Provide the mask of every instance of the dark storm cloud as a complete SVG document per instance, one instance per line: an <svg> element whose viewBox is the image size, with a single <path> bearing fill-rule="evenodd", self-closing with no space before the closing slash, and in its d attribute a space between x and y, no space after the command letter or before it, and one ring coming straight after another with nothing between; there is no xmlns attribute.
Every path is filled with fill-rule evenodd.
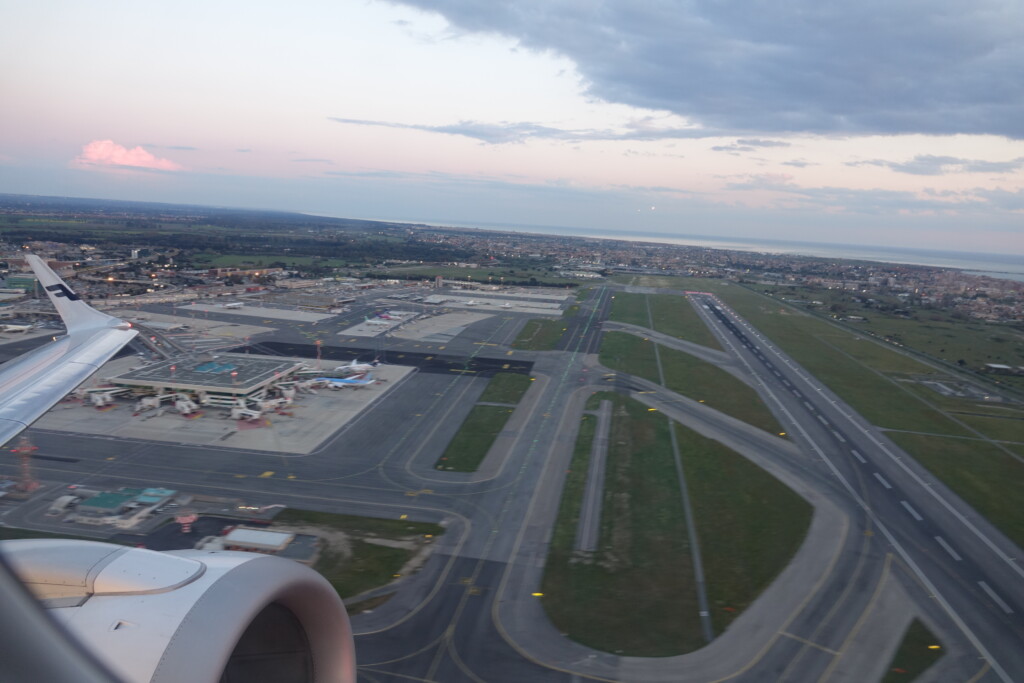
<svg viewBox="0 0 1024 683"><path fill-rule="evenodd" d="M925 155L919 155L906 162L896 162L876 159L852 162L846 162L848 166L861 166L868 165L888 168L897 172L916 175L942 175L954 173L1009 173L1024 168L1024 157L1008 161L971 160L947 156Z"/></svg>
<svg viewBox="0 0 1024 683"><path fill-rule="evenodd" d="M624 132L592 129L584 130L567 130L526 122L511 122L489 123L473 121L461 121L455 124L429 125L332 117L327 117L332 121L343 124L384 127L461 136L475 139L487 144L521 143L529 139L539 138L574 142L589 140L654 140L704 138L712 135L708 130L683 128L658 128L643 122L632 122Z"/></svg>
<svg viewBox="0 0 1024 683"><path fill-rule="evenodd" d="M456 31L494 33L512 38L527 48L558 53L573 60L588 83L589 94L608 101L673 112L713 129L738 131L836 133L989 133L1024 139L1024 80L1019 75L1024 59L1024 4L1016 0L869 0L861 2L822 2L818 0L510 0L391 0L444 15Z"/></svg>

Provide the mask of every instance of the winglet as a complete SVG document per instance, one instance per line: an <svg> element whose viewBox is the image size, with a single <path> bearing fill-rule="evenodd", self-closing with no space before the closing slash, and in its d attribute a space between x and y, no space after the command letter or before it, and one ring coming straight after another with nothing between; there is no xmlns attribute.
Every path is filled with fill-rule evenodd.
<svg viewBox="0 0 1024 683"><path fill-rule="evenodd" d="M29 254L25 257L48 296L62 318L69 333L81 330L101 328L109 328L130 329L129 323L103 313L91 307L84 301L38 256Z"/></svg>

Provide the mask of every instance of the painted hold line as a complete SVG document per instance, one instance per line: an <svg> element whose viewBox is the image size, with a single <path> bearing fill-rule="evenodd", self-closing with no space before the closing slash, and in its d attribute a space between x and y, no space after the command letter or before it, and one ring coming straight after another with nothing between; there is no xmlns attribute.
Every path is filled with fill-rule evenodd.
<svg viewBox="0 0 1024 683"><path fill-rule="evenodd" d="M901 501L901 503L916 521L922 521L923 517L906 501Z"/></svg>
<svg viewBox="0 0 1024 683"><path fill-rule="evenodd" d="M866 460L864 458L857 450L853 449L851 449L851 453L860 463L865 464L866 464Z"/></svg>
<svg viewBox="0 0 1024 683"><path fill-rule="evenodd" d="M961 556L941 537L937 536L936 535L935 539L943 548L954 560L958 562L962 560Z"/></svg>
<svg viewBox="0 0 1024 683"><path fill-rule="evenodd" d="M885 489L891 489L892 487L878 472L872 473L876 479L882 484Z"/></svg>
<svg viewBox="0 0 1024 683"><path fill-rule="evenodd" d="M1005 601L997 595L991 587L989 587L987 583L983 581L979 581L978 584L1001 609L1007 614L1011 614L1014 612Z"/></svg>

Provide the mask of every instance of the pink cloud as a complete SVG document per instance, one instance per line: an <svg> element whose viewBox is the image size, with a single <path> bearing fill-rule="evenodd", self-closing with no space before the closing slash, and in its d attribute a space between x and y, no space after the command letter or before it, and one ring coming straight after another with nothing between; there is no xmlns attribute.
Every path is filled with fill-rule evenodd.
<svg viewBox="0 0 1024 683"><path fill-rule="evenodd" d="M76 165L131 167L170 171L181 170L182 166L170 160L159 158L139 146L129 149L110 140L94 140L84 146L80 155L71 162Z"/></svg>

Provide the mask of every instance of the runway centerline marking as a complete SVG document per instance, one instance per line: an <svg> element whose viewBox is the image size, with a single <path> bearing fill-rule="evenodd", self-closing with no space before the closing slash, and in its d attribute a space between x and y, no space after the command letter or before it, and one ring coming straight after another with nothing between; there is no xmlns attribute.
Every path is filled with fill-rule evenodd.
<svg viewBox="0 0 1024 683"><path fill-rule="evenodd" d="M985 581L979 581L978 584L1001 609L1007 614L1011 614L1014 612L1007 603L998 595L995 592Z"/></svg>
<svg viewBox="0 0 1024 683"><path fill-rule="evenodd" d="M879 472L872 473L876 479L881 483L883 487L887 489L891 489L892 487L882 476Z"/></svg>
<svg viewBox="0 0 1024 683"><path fill-rule="evenodd" d="M912 517L917 521L922 521L923 517L906 501L900 501L901 503Z"/></svg>
<svg viewBox="0 0 1024 683"><path fill-rule="evenodd" d="M866 460L864 458L857 450L853 449L851 449L851 453L860 463L865 464L866 464Z"/></svg>
<svg viewBox="0 0 1024 683"><path fill-rule="evenodd" d="M940 536L936 536L935 539L943 548L954 560L958 562L962 560L961 556Z"/></svg>

